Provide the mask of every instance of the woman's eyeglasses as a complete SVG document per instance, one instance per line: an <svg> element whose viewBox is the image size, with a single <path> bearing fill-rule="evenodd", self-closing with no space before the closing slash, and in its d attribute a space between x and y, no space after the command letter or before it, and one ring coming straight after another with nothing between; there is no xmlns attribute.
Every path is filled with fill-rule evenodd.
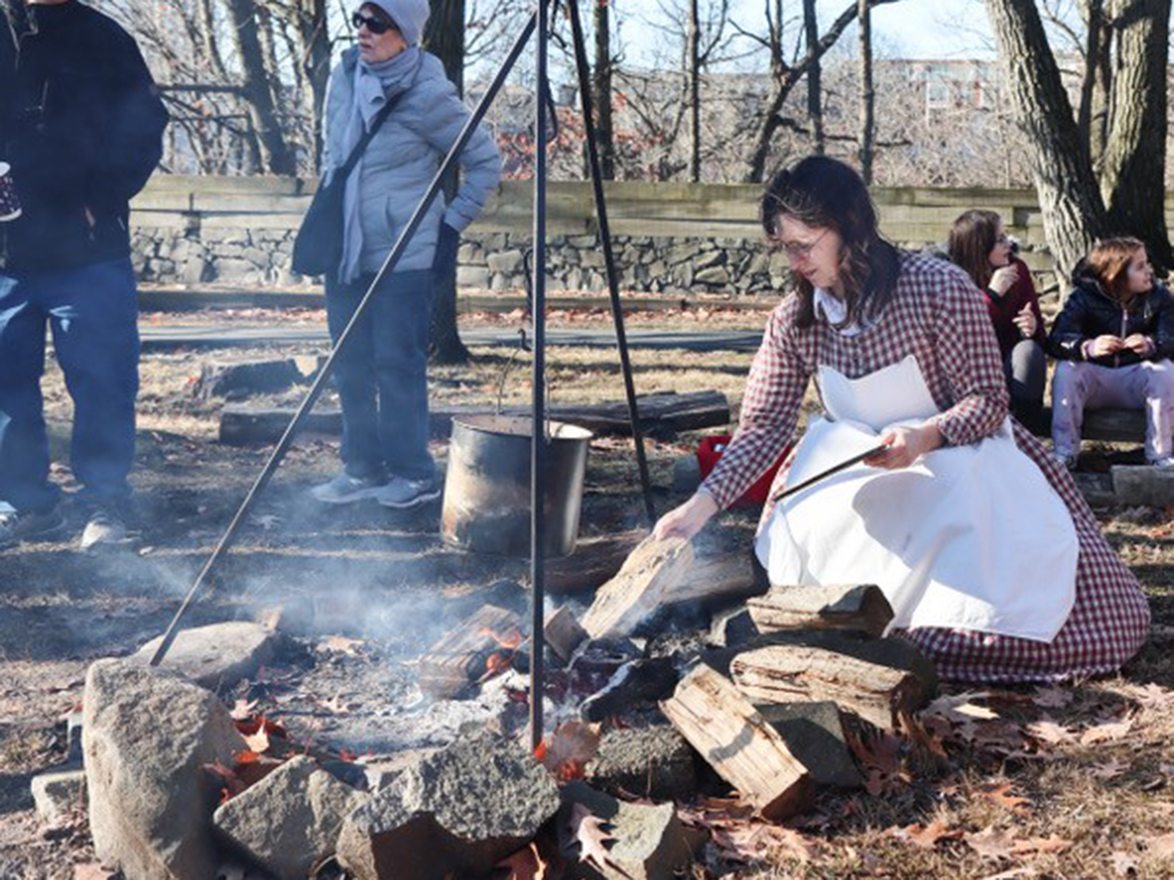
<svg viewBox="0 0 1174 880"><path fill-rule="evenodd" d="M791 261L808 258L825 235L830 231L830 226L812 241L804 244L800 243L780 243L779 245Z"/></svg>
<svg viewBox="0 0 1174 880"><path fill-rule="evenodd" d="M382 20L372 16L366 16L358 12L354 12L351 20L355 29L358 30L364 27L371 33L378 36L383 34L390 30L398 30L396 23L391 21Z"/></svg>

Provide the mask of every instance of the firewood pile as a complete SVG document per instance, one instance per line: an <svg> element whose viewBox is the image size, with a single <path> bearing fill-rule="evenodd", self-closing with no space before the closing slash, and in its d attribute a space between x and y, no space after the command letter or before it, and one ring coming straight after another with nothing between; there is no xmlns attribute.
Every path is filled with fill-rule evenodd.
<svg viewBox="0 0 1174 880"><path fill-rule="evenodd" d="M768 588L756 579L747 551L698 555L689 541L624 537L579 564L579 574L594 579L589 603L583 591L549 608L545 624L547 736L535 754L525 745L526 681L532 645L523 608L484 604L424 651L410 666L420 693L434 706L466 704L496 688L516 710L464 726L444 744L367 757L300 743L281 724L238 704L233 712L211 692L222 643L210 637L198 651L196 629L177 640L176 668L150 669L139 659L99 661L89 670L82 731L89 821L99 862L128 880L202 880L209 877L372 880L547 877L670 878L689 868L720 833L698 797L734 799L739 814L769 825L809 810L821 788L858 788L864 781L854 745L874 730L905 729L937 687L932 666L908 643L882 635L894 615L880 590L868 585ZM274 652L260 637L250 649L255 668ZM575 586L570 567L555 581ZM594 590L607 563L612 576ZM233 674L250 675L238 662ZM242 628L232 639L249 641Z"/></svg>

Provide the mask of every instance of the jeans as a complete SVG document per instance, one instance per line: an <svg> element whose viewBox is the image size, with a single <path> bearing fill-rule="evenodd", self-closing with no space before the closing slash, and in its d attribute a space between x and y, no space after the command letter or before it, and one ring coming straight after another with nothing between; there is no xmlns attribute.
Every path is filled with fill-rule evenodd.
<svg viewBox="0 0 1174 880"><path fill-rule="evenodd" d="M1146 413L1146 458L1151 461L1170 456L1172 452L1172 429L1174 425L1174 365L1168 360L1140 362L1132 365L1114 368L1083 362L1060 361L1053 380L1053 413L1052 434L1055 451L1063 455L1073 455L1079 452L1084 409L1106 407L1144 409Z"/></svg>
<svg viewBox="0 0 1174 880"><path fill-rule="evenodd" d="M1046 355L1039 343L1031 339L1024 339L1017 343L1004 357L1004 369L1010 393L1010 407L1013 415L1033 433L1042 434L1048 430L1042 415L1047 368Z"/></svg>
<svg viewBox="0 0 1174 880"><path fill-rule="evenodd" d="M427 387L427 352L431 314L433 278L429 269L394 273L385 279L335 362L335 380L341 398L343 421L342 459L347 473L354 477L382 480L394 476L414 480L433 480L436 466L428 450L429 422ZM374 277L364 276L349 285L328 279L326 290L328 324L332 339L336 343Z"/></svg>
<svg viewBox="0 0 1174 880"><path fill-rule="evenodd" d="M133 463L135 436L135 401L138 389L139 344L135 279L129 257L69 270L25 274L15 277L0 272L0 497L20 512L46 512L57 503L61 491L49 481L50 461L40 382L44 370L46 323L51 328L57 359L75 407L70 455L72 473L83 484L81 499L91 502L119 501L131 495L127 477Z"/></svg>

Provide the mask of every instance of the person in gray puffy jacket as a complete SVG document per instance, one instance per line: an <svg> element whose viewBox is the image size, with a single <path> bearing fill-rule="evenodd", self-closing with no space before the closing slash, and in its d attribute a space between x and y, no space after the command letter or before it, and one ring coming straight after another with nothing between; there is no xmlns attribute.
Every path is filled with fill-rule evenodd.
<svg viewBox="0 0 1174 880"><path fill-rule="evenodd" d="M337 340L470 115L437 58L418 47L429 12L428 0L367 0L353 13L359 44L344 51L331 76L326 100L323 181L327 181L345 161L387 100L396 103L346 181L344 215L344 254L336 275L326 277L327 322L333 339ZM342 504L372 498L391 508L409 508L439 496L434 463L428 450L427 350L434 280L455 262L460 232L477 217L500 180L500 156L488 132L479 127L461 154L462 184L451 202L436 198L393 271L384 279L360 325L335 363L343 414L342 473L311 490L312 496L323 503Z"/></svg>

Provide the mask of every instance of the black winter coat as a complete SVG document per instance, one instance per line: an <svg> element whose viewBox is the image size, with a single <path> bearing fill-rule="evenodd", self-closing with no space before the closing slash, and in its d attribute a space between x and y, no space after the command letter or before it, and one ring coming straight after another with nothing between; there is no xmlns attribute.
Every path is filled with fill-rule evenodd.
<svg viewBox="0 0 1174 880"><path fill-rule="evenodd" d="M24 213L15 221L0 224L0 263L7 274L72 269L129 255L128 203L149 178L162 156L162 136L168 117L149 72L133 39L110 18L75 0L62 5L30 5L7 50L0 50L0 159L9 163ZM0 27L0 43L10 36L6 27Z"/></svg>
<svg viewBox="0 0 1174 880"><path fill-rule="evenodd" d="M1074 279L1076 286L1069 295L1054 323L1048 341L1049 352L1057 359L1084 361L1083 343L1102 335L1110 335L1124 338L1139 333L1149 337L1154 345L1154 352L1146 359L1157 360L1174 357L1174 299L1166 285L1157 283L1149 293L1139 295L1126 307L1108 293L1094 277L1078 269ZM1100 358L1090 358L1089 362L1108 367L1124 366L1140 362L1142 358L1133 351L1126 350Z"/></svg>

